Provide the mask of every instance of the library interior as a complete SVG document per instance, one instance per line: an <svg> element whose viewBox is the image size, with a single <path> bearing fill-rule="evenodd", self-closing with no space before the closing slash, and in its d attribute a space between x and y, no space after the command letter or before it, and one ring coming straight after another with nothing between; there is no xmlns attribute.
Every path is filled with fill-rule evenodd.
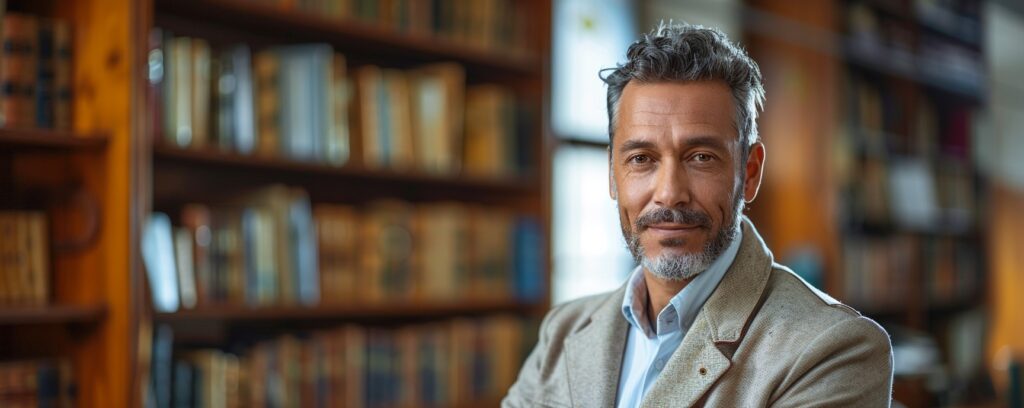
<svg viewBox="0 0 1024 408"><path fill-rule="evenodd" d="M804 280L879 323L890 336L893 353L893 407L1024 407L1024 107L1024 46L1024 4L1011 0L118 0L0 0L0 407L498 407L537 341L542 318L554 305L620 288L636 265L623 239L616 202L609 198L608 114L601 70L623 62L629 45L665 21L715 26L741 45L760 66L767 98L757 126L767 154L760 194L745 210L775 257Z"/></svg>

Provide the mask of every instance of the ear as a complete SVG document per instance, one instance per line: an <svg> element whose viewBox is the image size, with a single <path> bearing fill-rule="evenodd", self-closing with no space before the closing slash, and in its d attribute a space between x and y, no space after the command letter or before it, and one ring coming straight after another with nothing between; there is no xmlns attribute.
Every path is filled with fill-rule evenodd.
<svg viewBox="0 0 1024 408"><path fill-rule="evenodd" d="M762 181L765 156L765 148L762 142L757 142L751 146L748 158L746 163L744 177L745 177L744 196L745 202L749 203L753 202L757 195Z"/></svg>
<svg viewBox="0 0 1024 408"><path fill-rule="evenodd" d="M610 145L607 149L608 155L608 175L609 191L609 195L612 200L617 200L617 187L614 179L614 175L612 157L612 153Z"/></svg>

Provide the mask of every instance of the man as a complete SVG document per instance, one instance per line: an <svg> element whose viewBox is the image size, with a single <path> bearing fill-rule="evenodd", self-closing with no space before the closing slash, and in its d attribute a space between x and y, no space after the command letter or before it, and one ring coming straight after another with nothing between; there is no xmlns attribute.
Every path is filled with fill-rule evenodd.
<svg viewBox="0 0 1024 408"><path fill-rule="evenodd" d="M637 407L721 406L728 407L889 406L892 377L891 344L885 331L874 322L807 284L784 266L777 264L742 209L758 194L766 152L757 134L756 117L765 95L758 65L718 30L677 24L663 25L628 48L626 61L604 78L608 86L610 196L617 201L623 236L639 265L621 289L556 306L543 320L538 342L503 402L504 407Z"/></svg>

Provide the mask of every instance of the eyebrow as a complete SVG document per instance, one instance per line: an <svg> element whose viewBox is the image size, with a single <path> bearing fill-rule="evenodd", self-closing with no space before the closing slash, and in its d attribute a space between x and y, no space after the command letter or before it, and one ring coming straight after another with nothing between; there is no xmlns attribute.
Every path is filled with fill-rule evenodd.
<svg viewBox="0 0 1024 408"><path fill-rule="evenodd" d="M640 149L655 149L655 144L651 142L647 141L637 140L628 140L623 142L619 149L619 153L624 153L628 151Z"/></svg>
<svg viewBox="0 0 1024 408"><path fill-rule="evenodd" d="M698 137L688 138L685 143L687 147L704 146L716 149L726 150L726 145L720 138L712 136L696 136ZM655 149L656 146L653 142L641 140L628 140L623 142L619 149L620 154L633 150L642 149Z"/></svg>

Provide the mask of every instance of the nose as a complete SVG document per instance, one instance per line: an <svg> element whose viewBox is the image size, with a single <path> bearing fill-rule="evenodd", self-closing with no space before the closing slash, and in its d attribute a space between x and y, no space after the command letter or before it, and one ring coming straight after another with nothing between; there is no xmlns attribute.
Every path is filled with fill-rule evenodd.
<svg viewBox="0 0 1024 408"><path fill-rule="evenodd" d="M688 177L685 168L680 164L673 161L669 161L659 166L653 198L655 204L661 207L668 208L684 207L690 200Z"/></svg>

